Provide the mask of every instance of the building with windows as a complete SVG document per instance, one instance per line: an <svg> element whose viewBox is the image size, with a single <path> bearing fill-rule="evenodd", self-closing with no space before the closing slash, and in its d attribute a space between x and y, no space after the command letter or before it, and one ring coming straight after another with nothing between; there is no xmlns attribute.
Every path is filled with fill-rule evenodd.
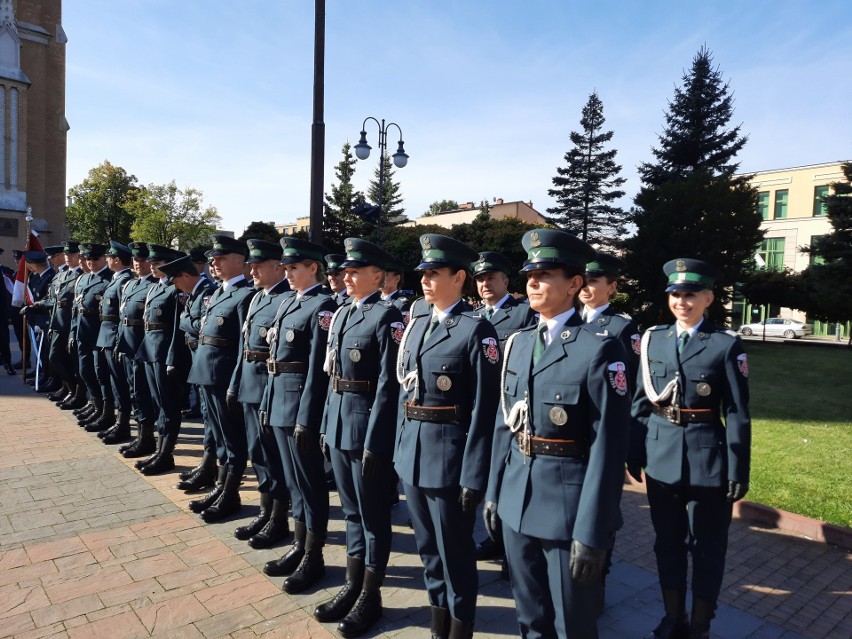
<svg viewBox="0 0 852 639"><path fill-rule="evenodd" d="M501 198L496 198L489 205L489 216L493 219L501 219L514 218L532 224L546 225L547 220L537 211L533 207L531 202L516 201L506 202ZM460 205L459 209L443 212L435 215L425 216L403 223L402 226L411 227L419 225L438 225L448 229L459 224L471 223L480 212L480 207L472 202L467 202Z"/></svg>

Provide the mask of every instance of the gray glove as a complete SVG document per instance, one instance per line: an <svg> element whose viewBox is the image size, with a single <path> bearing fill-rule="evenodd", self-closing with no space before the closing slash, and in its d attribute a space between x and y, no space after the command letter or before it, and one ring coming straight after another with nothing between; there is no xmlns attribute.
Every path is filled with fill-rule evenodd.
<svg viewBox="0 0 852 639"><path fill-rule="evenodd" d="M499 541L501 534L500 520L497 512L498 506L496 502L490 501L486 501L483 508L483 518L486 531L490 539L495 542Z"/></svg>
<svg viewBox="0 0 852 639"><path fill-rule="evenodd" d="M467 487L461 487L458 501L464 513L473 513L483 498L483 492Z"/></svg>
<svg viewBox="0 0 852 639"><path fill-rule="evenodd" d="M627 460L626 464L628 473L636 482L641 483L643 482L642 475L642 465L640 461L634 460Z"/></svg>
<svg viewBox="0 0 852 639"><path fill-rule="evenodd" d="M592 548L576 540L572 540L570 551L570 561L569 566L571 570L571 575L574 580L581 584L587 584L600 579L606 559L607 551L603 549Z"/></svg>
<svg viewBox="0 0 852 639"><path fill-rule="evenodd" d="M742 499L748 491L749 485L747 482L742 482L728 481L728 491L726 497L729 502L733 503Z"/></svg>

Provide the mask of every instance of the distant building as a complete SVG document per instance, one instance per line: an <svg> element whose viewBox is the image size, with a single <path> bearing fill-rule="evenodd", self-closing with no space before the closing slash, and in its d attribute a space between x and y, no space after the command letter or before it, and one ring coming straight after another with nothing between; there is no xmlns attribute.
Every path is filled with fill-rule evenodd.
<svg viewBox="0 0 852 639"><path fill-rule="evenodd" d="M276 230L284 236L293 235L297 232L302 231L306 233L310 230L310 216L298 217L295 222L278 225L275 225Z"/></svg>
<svg viewBox="0 0 852 639"><path fill-rule="evenodd" d="M546 224L547 220L533 208L532 202L519 201L505 202L502 198L498 198L488 205L490 218L495 220L513 218L532 224ZM422 216L414 220L400 224L405 227L411 227L419 225L438 225L448 229L453 226L472 222L480 212L480 208L471 201L463 204L457 209L430 216Z"/></svg>

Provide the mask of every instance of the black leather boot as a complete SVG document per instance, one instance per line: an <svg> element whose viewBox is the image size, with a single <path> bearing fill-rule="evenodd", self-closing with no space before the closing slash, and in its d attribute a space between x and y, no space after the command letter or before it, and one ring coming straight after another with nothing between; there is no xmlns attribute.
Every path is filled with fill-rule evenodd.
<svg viewBox="0 0 852 639"><path fill-rule="evenodd" d="M241 509L241 501L239 492L239 488L242 477L242 472L236 473L232 472L228 472L223 484L222 492L214 502L207 508L201 512L201 517L205 522L210 523L220 521L240 511Z"/></svg>
<svg viewBox="0 0 852 639"><path fill-rule="evenodd" d="M56 378L50 377L45 381L40 383L40 384L35 390L40 393L52 393L57 391L61 388L61 384Z"/></svg>
<svg viewBox="0 0 852 639"><path fill-rule="evenodd" d="M97 421L102 415L104 407L104 403L102 399L97 398L93 398L92 401L95 407L95 410L87 414L78 417L78 426L84 427Z"/></svg>
<svg viewBox="0 0 852 639"><path fill-rule="evenodd" d="M225 479L227 476L227 470L225 466L221 466L218 471L218 479L213 490L200 499L189 501L188 506L189 510L195 513L201 513L212 505L218 499L222 492Z"/></svg>
<svg viewBox="0 0 852 639"><path fill-rule="evenodd" d="M694 598L688 639L710 639L710 624L715 614L716 606L714 602L704 599Z"/></svg>
<svg viewBox="0 0 852 639"><path fill-rule="evenodd" d="M127 411L122 411L118 413L118 420L114 427L109 430L109 434L105 435L102 439L105 444L116 444L127 440L131 438L130 421L130 413Z"/></svg>
<svg viewBox="0 0 852 639"><path fill-rule="evenodd" d="M318 606L314 612L314 617L322 623L339 621L348 615L361 593L364 576L364 558L347 556L347 562L344 585L330 600Z"/></svg>
<svg viewBox="0 0 852 639"><path fill-rule="evenodd" d="M173 452L175 448L177 439L177 433L161 436L162 443L159 451L153 460L146 464L140 469L142 473L147 476L159 474L173 470L175 467Z"/></svg>
<svg viewBox="0 0 852 639"><path fill-rule="evenodd" d="M96 409L95 405L94 400L89 400L83 407L76 409L72 409L72 413L77 419L84 418L88 418L94 413Z"/></svg>
<svg viewBox="0 0 852 639"><path fill-rule="evenodd" d="M164 436L160 432L157 435L157 441L155 451L148 458L142 459L134 463L134 468L141 471L142 468L156 459L160 452L165 440Z"/></svg>
<svg viewBox="0 0 852 639"><path fill-rule="evenodd" d="M448 639L470 639L473 637L474 621L464 622L453 617L452 616L450 623L450 628L448 636Z"/></svg>
<svg viewBox="0 0 852 639"><path fill-rule="evenodd" d="M202 490L209 487L215 486L218 474L217 467L217 460L214 454L204 450L201 462L198 466L186 473L181 473L181 479L176 486L176 488L187 492L192 491Z"/></svg>
<svg viewBox="0 0 852 639"><path fill-rule="evenodd" d="M147 424L143 422L139 424L140 433L138 438L127 447L124 451L119 450L123 456L128 459L142 457L150 455L156 451L157 445L154 434L156 430L153 425Z"/></svg>
<svg viewBox="0 0 852 639"><path fill-rule="evenodd" d="M353 608L338 625L338 630L344 638L359 636L367 632L382 617L382 602L380 589L383 581L384 575L368 568L365 572L361 593Z"/></svg>
<svg viewBox="0 0 852 639"><path fill-rule="evenodd" d="M325 575L325 568L322 550L324 543L324 536L308 531L306 535L305 548L305 554L296 570L285 580L282 587L285 592L292 594L303 592L318 582Z"/></svg>
<svg viewBox="0 0 852 639"><path fill-rule="evenodd" d="M689 624L685 608L686 592L677 590L662 590L664 607L666 614L653 632L646 639L688 639L689 631Z"/></svg>
<svg viewBox="0 0 852 639"><path fill-rule="evenodd" d="M448 639L450 622L450 614L448 609L434 606L430 606L431 618L431 639Z"/></svg>
<svg viewBox="0 0 852 639"><path fill-rule="evenodd" d="M269 548L286 540L290 534L288 522L288 518L289 500L281 500L272 498L271 512L269 520L263 528L256 534L250 538L248 543L252 548L259 549Z"/></svg>
<svg viewBox="0 0 852 639"><path fill-rule="evenodd" d="M271 517L272 503L272 496L268 493L260 493L260 508L257 516L246 525L237 527L234 532L234 537L239 540L245 541L250 539L264 527Z"/></svg>
<svg viewBox="0 0 852 639"><path fill-rule="evenodd" d="M90 423L85 427L88 432L102 432L116 424L115 411L115 407L112 401L104 401L102 410L99 418L95 421Z"/></svg>
<svg viewBox="0 0 852 639"><path fill-rule="evenodd" d="M286 554L278 559L269 561L263 567L263 572L269 576L286 576L292 574L300 564L305 554L305 546L307 531L305 522L294 521L294 542Z"/></svg>
<svg viewBox="0 0 852 639"><path fill-rule="evenodd" d="M205 449L202 456L201 460L197 466L185 471L181 471L178 476L181 481L187 480L188 479L199 472L205 467L212 466L215 470L216 466L216 461L214 456L209 451Z"/></svg>
<svg viewBox="0 0 852 639"><path fill-rule="evenodd" d="M70 394L70 388L68 382L63 381L61 387L57 391L48 393L47 399L51 401L56 402L61 400Z"/></svg>
<svg viewBox="0 0 852 639"><path fill-rule="evenodd" d="M62 410L72 410L81 408L87 403L86 394L86 389L83 383L73 384L72 393L57 404L58 407Z"/></svg>

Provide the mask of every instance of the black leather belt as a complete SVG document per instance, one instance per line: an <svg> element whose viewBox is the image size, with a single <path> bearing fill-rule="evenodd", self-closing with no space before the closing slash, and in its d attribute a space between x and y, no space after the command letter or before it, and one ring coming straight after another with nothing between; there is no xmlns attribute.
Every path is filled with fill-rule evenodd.
<svg viewBox="0 0 852 639"><path fill-rule="evenodd" d="M370 380L363 381L361 380L348 380L337 377L333 377L331 381L332 391L340 393L344 392L359 393L369 393L374 387Z"/></svg>
<svg viewBox="0 0 852 639"><path fill-rule="evenodd" d="M709 409L688 409L675 406L661 406L653 405L652 412L656 415L660 416L672 423L679 425L690 423L711 422L717 419L715 410Z"/></svg>
<svg viewBox="0 0 852 639"><path fill-rule="evenodd" d="M191 339L188 335L184 335L186 346L191 350L196 350L198 346L199 342L197 339Z"/></svg>
<svg viewBox="0 0 852 639"><path fill-rule="evenodd" d="M57 305L61 308L69 308L73 305L71 301L63 300L59 300Z"/></svg>
<svg viewBox="0 0 852 639"><path fill-rule="evenodd" d="M82 315L87 316L92 316L100 314L100 308L94 308L92 309L80 306L78 310Z"/></svg>
<svg viewBox="0 0 852 639"><path fill-rule="evenodd" d="M250 362L259 362L266 361L269 356L269 351L249 350L245 349L247 350L243 350L243 360Z"/></svg>
<svg viewBox="0 0 852 639"><path fill-rule="evenodd" d="M136 318L124 318L122 321L124 325L129 326L140 326L145 324L144 320Z"/></svg>
<svg viewBox="0 0 852 639"><path fill-rule="evenodd" d="M285 361L267 360L267 367L268 373L275 375L282 373L307 373L308 368L307 364L303 362L295 362Z"/></svg>
<svg viewBox="0 0 852 639"><path fill-rule="evenodd" d="M220 347L230 347L233 343L231 340L203 335L201 335L199 339L199 344Z"/></svg>
<svg viewBox="0 0 852 639"><path fill-rule="evenodd" d="M100 316L100 320L103 321L117 322L120 316L116 315L107 315L101 314Z"/></svg>
<svg viewBox="0 0 852 639"><path fill-rule="evenodd" d="M163 322L152 322L144 321L144 331L159 330L163 330L170 327L170 324Z"/></svg>
<svg viewBox="0 0 852 639"><path fill-rule="evenodd" d="M589 444L584 440L573 440L551 439L529 436L522 432L518 432L516 435L518 446L521 453L529 457L537 455L561 457L573 457L577 458L585 456L589 450Z"/></svg>
<svg viewBox="0 0 852 639"><path fill-rule="evenodd" d="M460 410L455 406L446 406L430 407L420 406L405 402L404 405L404 416L406 419L441 423L451 421L461 421L460 416Z"/></svg>

